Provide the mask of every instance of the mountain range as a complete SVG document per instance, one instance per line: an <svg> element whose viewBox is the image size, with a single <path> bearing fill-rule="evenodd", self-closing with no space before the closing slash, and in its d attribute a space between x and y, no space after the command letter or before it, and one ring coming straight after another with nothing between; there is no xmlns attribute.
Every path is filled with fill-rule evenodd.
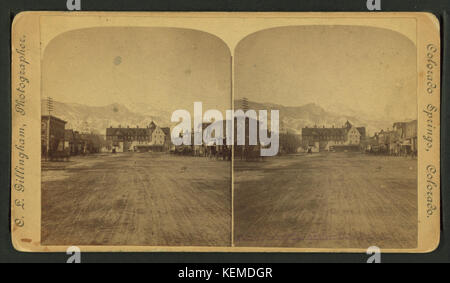
<svg viewBox="0 0 450 283"><path fill-rule="evenodd" d="M158 125L163 126L171 126L170 119L172 114L160 109L155 109L150 105L141 104L139 105L126 105L115 103L104 106L89 106L77 103L66 103L53 101L53 106L52 115L67 121L66 129L73 129L82 132L91 132L105 135L106 127L145 127L153 121ZM261 110L279 110L280 116L280 130L298 134L301 134L301 129L306 126L311 127L315 126L320 127L342 127L347 120L356 126L361 126L366 127L368 133L372 134L377 131L391 127L394 121L385 121L368 117L361 113L354 111L347 111L343 113L327 110L317 104L311 103L300 106L286 106L268 103L259 103L248 100L248 109ZM41 107L42 115L49 114L46 105L46 100L42 100ZM235 101L235 109L241 108L241 101Z"/></svg>
<svg viewBox="0 0 450 283"><path fill-rule="evenodd" d="M162 124L162 119L152 115L139 113L130 110L127 106L116 103L104 106L89 106L77 103L66 103L55 101L53 101L53 109L50 114L67 122L66 129L73 129L77 131L95 133L105 135L107 127L128 127L126 126L135 127L145 127L153 121L158 124ZM41 111L42 115L48 115L48 112L45 100L41 100Z"/></svg>
<svg viewBox="0 0 450 283"><path fill-rule="evenodd" d="M301 134L301 129L305 127L341 127L348 121L358 127L366 127L367 132L372 134L378 131L392 127L393 121L389 121L369 116L363 113L350 109L341 110L338 114L336 110L323 109L324 108L314 103L310 103L300 106L286 106L268 103L259 103L251 101L248 101L248 109L261 110L279 110L280 120L280 130L294 133ZM238 101L235 101L235 109L242 107L242 102Z"/></svg>

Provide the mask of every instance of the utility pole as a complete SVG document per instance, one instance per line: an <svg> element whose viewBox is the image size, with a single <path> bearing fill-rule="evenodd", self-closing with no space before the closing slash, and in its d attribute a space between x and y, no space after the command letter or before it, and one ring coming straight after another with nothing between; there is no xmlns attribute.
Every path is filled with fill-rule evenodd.
<svg viewBox="0 0 450 283"><path fill-rule="evenodd" d="M244 97L243 99L242 97L242 108L244 109L241 109L245 112L247 112L249 108L248 103L248 98Z"/></svg>
<svg viewBox="0 0 450 283"><path fill-rule="evenodd" d="M48 114L50 117L52 110L53 112L54 107L53 109L53 98L51 97L47 97L47 108Z"/></svg>
<svg viewBox="0 0 450 283"><path fill-rule="evenodd" d="M50 129L51 121L50 123L51 117L51 113L53 110L53 101L52 97L47 97L47 109L48 113L47 130L47 139L46 154L47 159L48 159L50 152L50 146L51 136L50 132L51 128Z"/></svg>
<svg viewBox="0 0 450 283"><path fill-rule="evenodd" d="M246 153L248 149L248 142L247 129L249 132L250 118L249 118L248 123L246 118L245 120L245 115L244 113L245 131L245 143L241 150L241 159L242 161L242 156L245 156L246 159L248 157L244 155L246 154ZM242 100L242 109L244 112L245 113L248 111L249 107L248 103L248 99L247 97L243 97Z"/></svg>

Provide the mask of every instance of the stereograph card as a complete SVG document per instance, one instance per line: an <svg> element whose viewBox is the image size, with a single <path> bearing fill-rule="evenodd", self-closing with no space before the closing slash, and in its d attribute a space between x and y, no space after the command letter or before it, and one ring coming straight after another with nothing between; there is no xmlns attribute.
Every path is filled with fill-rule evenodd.
<svg viewBox="0 0 450 283"><path fill-rule="evenodd" d="M370 247L378 247L384 252L424 253L434 250L439 243L440 210L440 49L439 22L432 14L407 12L383 13L294 13L44 12L22 12L15 17L12 28L12 99L11 228L13 245L17 250L31 252L61 252L74 245L87 252L153 251L220 252L364 252Z"/></svg>

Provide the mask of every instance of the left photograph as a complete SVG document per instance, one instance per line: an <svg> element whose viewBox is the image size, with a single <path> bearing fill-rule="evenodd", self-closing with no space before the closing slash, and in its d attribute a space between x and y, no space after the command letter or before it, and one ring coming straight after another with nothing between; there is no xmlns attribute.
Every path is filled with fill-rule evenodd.
<svg viewBox="0 0 450 283"><path fill-rule="evenodd" d="M200 146L175 146L171 139L171 131L176 124L171 118L175 110L186 110L194 117L194 102L202 102L204 109L231 110L231 56L227 45L219 38L206 32L177 28L106 27L74 30L55 37L42 52L41 101L41 245L119 245L150 246L231 246L231 230L231 158L219 152L226 149ZM208 124L202 123L201 127L206 128Z"/></svg>

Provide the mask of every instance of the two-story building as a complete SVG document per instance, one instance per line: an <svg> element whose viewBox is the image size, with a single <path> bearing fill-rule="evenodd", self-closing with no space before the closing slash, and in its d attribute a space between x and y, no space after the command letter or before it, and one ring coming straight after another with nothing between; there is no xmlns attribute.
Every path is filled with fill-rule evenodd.
<svg viewBox="0 0 450 283"><path fill-rule="evenodd" d="M308 148L311 151L316 152L324 150L328 150L335 149L340 147L345 148L352 148L359 149L361 142L365 139L366 133L365 127L356 127L352 125L348 120L341 128L335 127L328 128L324 126L320 127L315 126L313 127L306 127L302 129L302 140L303 146Z"/></svg>
<svg viewBox="0 0 450 283"><path fill-rule="evenodd" d="M111 127L106 129L106 140L111 146L111 150L115 152L138 151L160 151L166 149L167 145L170 140L170 128L161 128L152 121L147 127L143 128L138 127L132 128L128 126L125 129L120 126L116 128Z"/></svg>
<svg viewBox="0 0 450 283"><path fill-rule="evenodd" d="M64 151L65 131L65 126L67 122L51 115L42 115L41 118L41 152L42 156L46 158L56 152L60 151Z"/></svg>

